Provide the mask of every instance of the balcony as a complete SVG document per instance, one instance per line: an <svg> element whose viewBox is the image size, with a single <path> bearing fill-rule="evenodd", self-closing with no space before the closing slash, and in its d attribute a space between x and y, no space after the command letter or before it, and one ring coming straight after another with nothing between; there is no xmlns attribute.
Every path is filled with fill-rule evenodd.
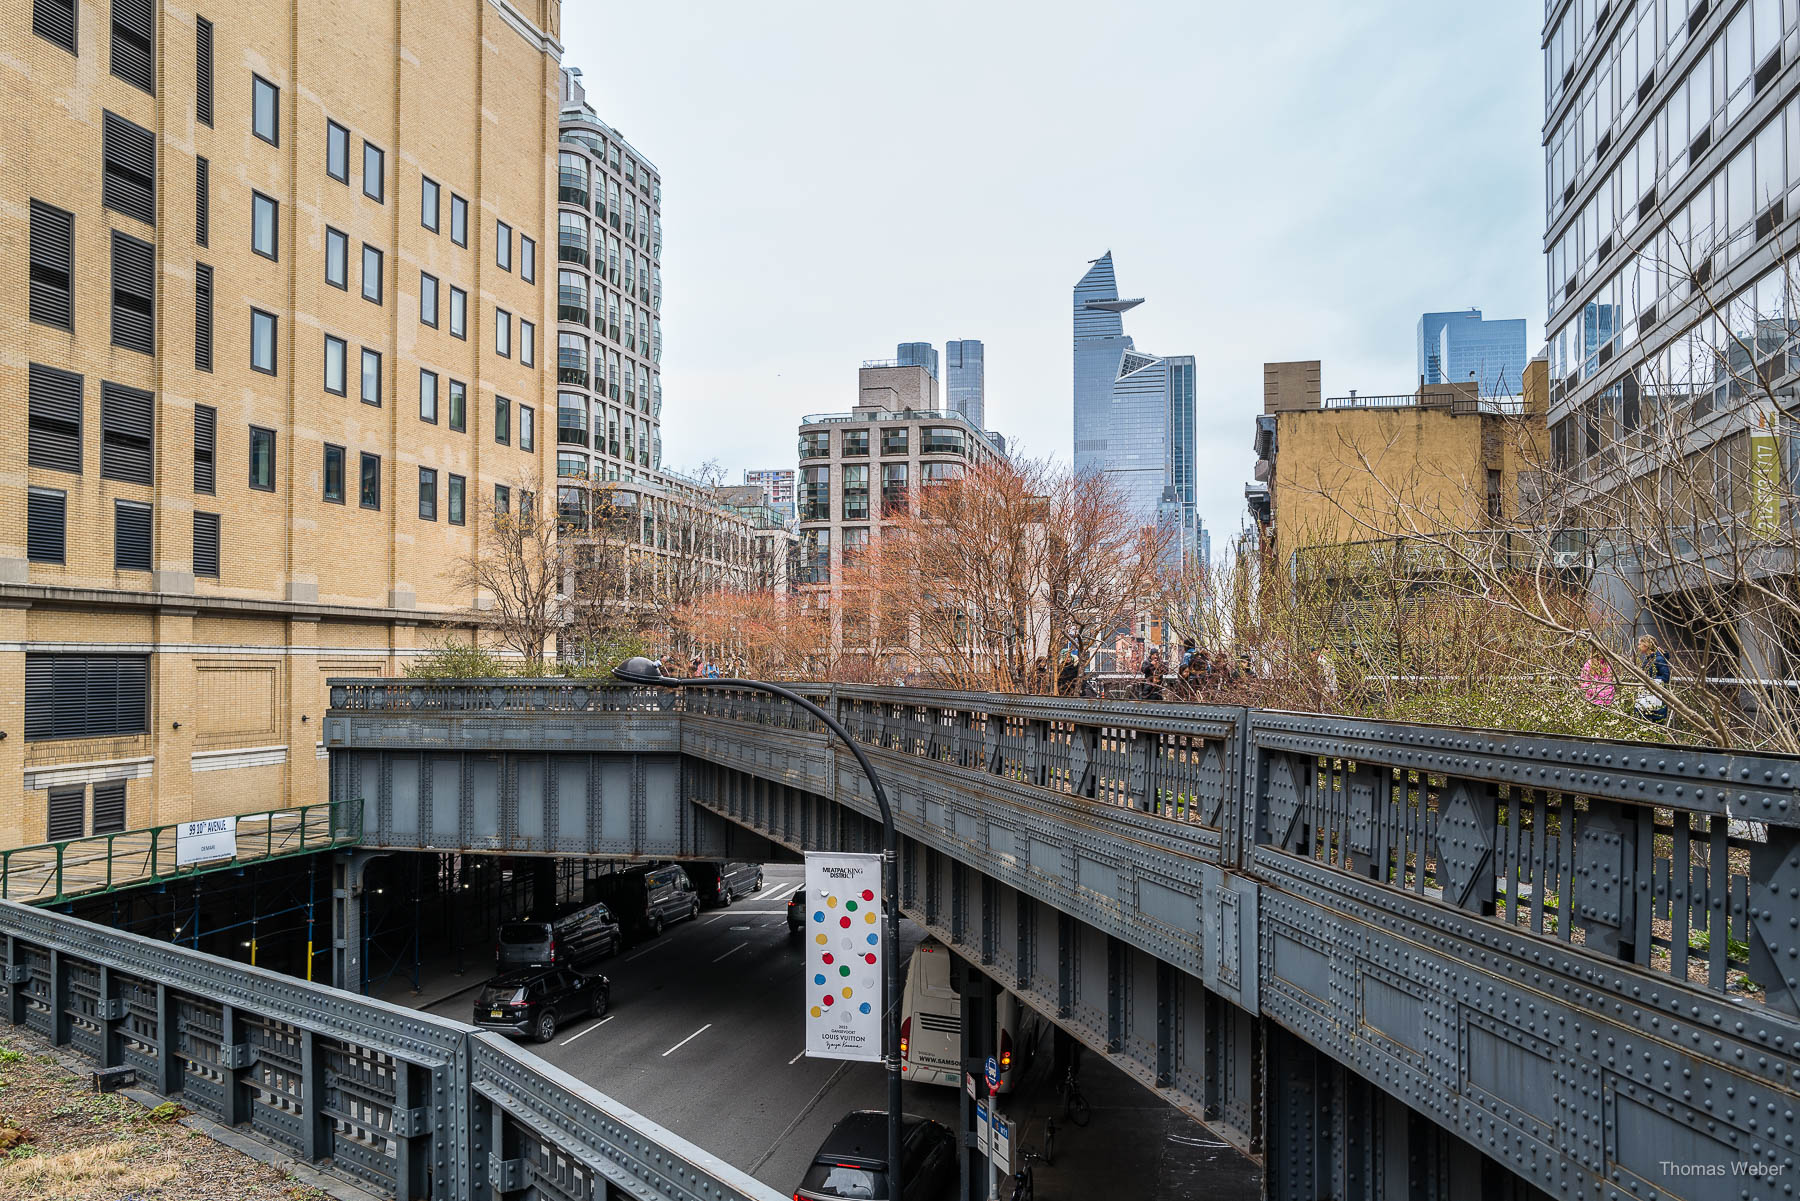
<svg viewBox="0 0 1800 1201"><path fill-rule="evenodd" d="M559 362L557 372L557 383L562 384L570 384L582 387L587 387L589 382L589 375L585 367L579 364L572 365Z"/></svg>
<svg viewBox="0 0 1800 1201"><path fill-rule="evenodd" d="M558 200L562 203L579 206L585 209L589 200L589 195L585 186L579 183L573 183L565 176L559 184Z"/></svg>
<svg viewBox="0 0 1800 1201"><path fill-rule="evenodd" d="M586 425L586 414L578 410L561 409L558 415L558 428L557 435L559 444L587 447L589 443Z"/></svg>
<svg viewBox="0 0 1800 1201"><path fill-rule="evenodd" d="M588 249L585 243L581 244L559 240L558 249L558 257L560 262L573 263L586 268L590 262Z"/></svg>
<svg viewBox="0 0 1800 1201"><path fill-rule="evenodd" d="M588 311L585 302L575 302L579 299L562 293L559 297L558 310L558 321L576 323L585 326L589 324Z"/></svg>

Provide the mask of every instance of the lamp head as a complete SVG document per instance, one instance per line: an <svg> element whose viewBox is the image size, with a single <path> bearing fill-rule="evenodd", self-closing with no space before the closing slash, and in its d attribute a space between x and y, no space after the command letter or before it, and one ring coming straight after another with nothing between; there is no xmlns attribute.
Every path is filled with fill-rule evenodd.
<svg viewBox="0 0 1800 1201"><path fill-rule="evenodd" d="M659 665L655 660L640 655L628 659L614 669L613 674L616 679L631 684L653 686L660 685L666 682Z"/></svg>

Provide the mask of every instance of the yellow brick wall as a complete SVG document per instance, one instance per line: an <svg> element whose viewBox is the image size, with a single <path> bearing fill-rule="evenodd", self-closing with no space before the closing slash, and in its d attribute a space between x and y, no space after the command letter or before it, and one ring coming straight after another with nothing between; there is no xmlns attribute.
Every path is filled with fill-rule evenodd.
<svg viewBox="0 0 1800 1201"><path fill-rule="evenodd" d="M157 4L155 97L109 74L109 6L89 0L79 6L78 56L32 34L26 6L0 29L0 95L18 132L0 156L0 248L14 276L0 291L0 387L22 407L32 361L81 373L85 380L82 473L30 468L22 418L0 453L0 846L42 839L45 793L23 789L26 768L154 756L152 774L127 786L132 826L318 799L324 782L316 752L327 675L398 671L427 638L414 618L456 612L475 602L451 583L450 564L475 550L479 515L495 484L547 477L554 441L554 328L548 296L555 272L554 194L559 6L552 0L287 0L218 0L200 11L214 26L214 122L201 125L195 107L196 11L179 3ZM128 737L25 743L22 696L25 652L127 646L151 650L149 732ZM30 199L75 213L75 334L26 319ZM156 227L101 207L101 113L109 110L155 132L157 148ZM126 484L99 478L101 380L155 392L155 484ZM110 346L110 231L116 228L156 244L156 355ZM25 562L25 493L32 484L68 492L67 564ZM120 497L154 505L153 573L114 571L112 508ZM194 368L194 264L215 269L214 370ZM194 405L217 408L217 486L210 496L193 488ZM221 514L222 577L192 578L192 513ZM192 772L194 752L286 745L286 764ZM251 253L251 191L280 202L278 262ZM250 370L250 307L279 316L276 375ZM279 146L251 131L252 73L280 87ZM277 431L274 491L249 487L250 426ZM348 291L324 282L325 226L349 235ZM324 333L347 340L347 396L323 390ZM350 129L350 184L326 175L327 119ZM322 500L325 443L346 447L345 504ZM381 456L381 510L358 506L358 455ZM210 240L196 245L196 155L210 160ZM384 202L362 195L363 139L385 151ZM382 405L359 400L360 348L382 353ZM382 304L361 298L361 247L383 251ZM438 424L419 420L419 368L440 374ZM438 469L438 521L419 519L418 467ZM439 277L439 328L419 323L420 271ZM439 232L421 226L421 179L441 184ZM467 523L448 524L448 475L468 479ZM467 431L448 429L449 380L468 385ZM467 339L449 335L450 286L469 293ZM469 246L451 243L451 194L470 201ZM514 401L512 445L494 443L494 396ZM513 358L494 354L494 309L513 313ZM537 410L537 449L519 449L517 405ZM513 270L495 265L496 220L513 227ZM536 367L518 363L519 319L536 324ZM520 236L537 242L536 283L520 278Z"/></svg>

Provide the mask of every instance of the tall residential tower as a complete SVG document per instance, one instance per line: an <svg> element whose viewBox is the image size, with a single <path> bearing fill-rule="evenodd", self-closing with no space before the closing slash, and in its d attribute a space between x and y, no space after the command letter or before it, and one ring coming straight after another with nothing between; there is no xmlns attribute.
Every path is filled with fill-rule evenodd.
<svg viewBox="0 0 1800 1201"><path fill-rule="evenodd" d="M1417 368L1422 385L1475 383L1479 397L1516 397L1521 395L1523 371L1528 360L1526 323L1523 319L1486 320L1478 308L1454 312L1423 313L1417 327Z"/></svg>
<svg viewBox="0 0 1800 1201"><path fill-rule="evenodd" d="M984 365L984 347L981 341L973 339L947 341L945 351L947 372L945 384L948 409L965 415L976 427L985 428Z"/></svg>

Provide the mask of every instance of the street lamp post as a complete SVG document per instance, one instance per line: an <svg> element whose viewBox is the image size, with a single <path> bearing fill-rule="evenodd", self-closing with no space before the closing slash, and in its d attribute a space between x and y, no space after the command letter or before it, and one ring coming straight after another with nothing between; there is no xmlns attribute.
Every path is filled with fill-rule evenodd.
<svg viewBox="0 0 1800 1201"><path fill-rule="evenodd" d="M806 698L782 686L757 680L726 678L678 678L663 675L659 662L642 656L630 658L614 669L613 676L623 682L640 686L737 688L767 693L789 701L818 719L853 753L872 789L883 825L882 869L886 948L883 976L885 1027L884 1063L888 1077L888 1108L887 1125L889 1198L904 1197L901 1126L902 1110L902 1079L900 1057L899 917L897 831L888 798L865 752L833 716Z"/></svg>

